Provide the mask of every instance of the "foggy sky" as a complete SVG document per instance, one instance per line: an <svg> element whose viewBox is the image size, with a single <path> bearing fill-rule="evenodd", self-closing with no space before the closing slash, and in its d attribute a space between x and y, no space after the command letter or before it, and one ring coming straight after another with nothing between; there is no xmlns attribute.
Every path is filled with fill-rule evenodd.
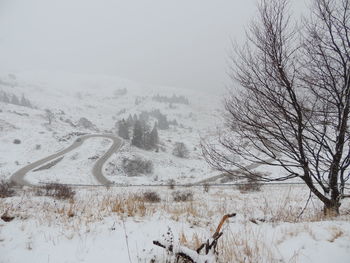
<svg viewBox="0 0 350 263"><path fill-rule="evenodd" d="M147 84L214 90L223 88L227 82L227 57L230 47L231 39L240 41L244 39L244 27L256 12L254 0L122 0L0 0L0 68L7 70L54 70L77 73L116 75Z"/></svg>

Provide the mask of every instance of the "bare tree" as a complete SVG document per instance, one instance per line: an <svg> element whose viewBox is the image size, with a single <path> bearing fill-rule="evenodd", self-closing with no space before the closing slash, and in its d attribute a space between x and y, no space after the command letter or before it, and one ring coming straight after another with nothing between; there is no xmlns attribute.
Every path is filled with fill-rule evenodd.
<svg viewBox="0 0 350 263"><path fill-rule="evenodd" d="M350 0L313 0L309 18L305 18L301 26L294 25L289 13L287 0L262 0L258 6L260 17L250 25L247 35L247 42L242 48L238 48L231 57L231 66L230 70L232 79L240 84L236 89L232 89L228 97L225 101L226 125L225 131L219 134L219 143L203 142L203 153L209 163L218 169L235 175L233 168L238 167L245 170L246 175L267 181L300 178L309 188L311 192L323 202L326 213L338 214L342 198L347 197L345 192L346 182L349 178L350 150L349 118L350 96ZM267 176L255 174L247 169L237 160L237 156L246 161L281 167L287 172L283 175L272 178Z"/></svg>

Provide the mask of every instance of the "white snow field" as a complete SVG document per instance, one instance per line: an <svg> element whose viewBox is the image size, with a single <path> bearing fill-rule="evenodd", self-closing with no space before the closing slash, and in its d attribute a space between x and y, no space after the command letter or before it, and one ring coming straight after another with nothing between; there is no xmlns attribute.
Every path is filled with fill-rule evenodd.
<svg viewBox="0 0 350 263"><path fill-rule="evenodd" d="M111 146L111 141L103 138L90 138L79 147L64 155L62 160L38 171L32 170L24 178L38 187L17 187L13 195L0 200L0 263L40 262L115 262L119 263L154 262L166 262L167 256L165 250L153 244L153 240L161 240L169 227L174 235L173 245L194 249L211 237L223 215L234 212L238 215L224 224L218 246L218 262L316 262L350 262L350 201L344 200L338 217L323 217L321 203L314 197L309 198L309 192L304 185L265 185L258 191L242 191L228 181L226 185L217 185L223 177L210 181L215 185L203 186L196 183L221 174L208 166L201 154L200 139L210 134L220 122L220 95L165 87L150 87L116 77L45 72L5 72L0 75L0 97L5 93L10 96L25 97L32 103L31 108L0 101L0 179L9 180L14 172L28 164L67 148L83 134L117 134L116 122L131 115L159 109L170 121L176 119L179 125L172 125L166 130L158 130L160 142L158 150L146 151L133 146L126 140L121 148L109 158L102 169L104 174L113 184L107 187L99 185L91 171L95 163ZM138 157L153 161L153 172L129 177L122 167L123 159ZM47 190L46 183L70 184L75 194L65 199L56 196ZM158 94L164 96L186 96L190 105L162 103L151 98ZM176 142L184 142L189 150L189 158L178 158L171 153ZM266 167L256 167L257 171L275 175L283 171ZM168 185L171 179L175 185L175 189Z"/></svg>

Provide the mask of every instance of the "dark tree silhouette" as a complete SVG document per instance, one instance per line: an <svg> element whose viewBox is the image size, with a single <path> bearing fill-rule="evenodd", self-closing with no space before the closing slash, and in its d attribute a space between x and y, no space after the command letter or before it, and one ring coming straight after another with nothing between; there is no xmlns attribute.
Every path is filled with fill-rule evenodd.
<svg viewBox="0 0 350 263"><path fill-rule="evenodd" d="M130 139L128 126L125 120L124 119L118 122L118 135L122 138L128 140Z"/></svg>
<svg viewBox="0 0 350 263"><path fill-rule="evenodd" d="M311 192L323 202L325 213L338 214L342 199L349 196L345 193L345 182L349 179L350 149L349 119L350 97L350 0L313 0L313 5L310 11L310 18L306 18L301 26L293 26L291 17L288 13L288 0L262 0L258 7L260 16L250 27L247 33L247 43L241 48L237 48L231 59L231 77L240 87L231 91L225 102L226 116L226 129L220 134L218 143L203 141L203 153L209 163L218 169L235 175L233 168L238 167L246 170L246 175L267 181L299 178L308 186ZM256 174L247 169L237 160L237 156L246 161L282 167L286 173L276 178Z"/></svg>
<svg viewBox="0 0 350 263"><path fill-rule="evenodd" d="M153 128L150 134L150 139L149 137L150 145L152 148L156 147L159 142L159 139L157 127L157 123L155 123Z"/></svg>

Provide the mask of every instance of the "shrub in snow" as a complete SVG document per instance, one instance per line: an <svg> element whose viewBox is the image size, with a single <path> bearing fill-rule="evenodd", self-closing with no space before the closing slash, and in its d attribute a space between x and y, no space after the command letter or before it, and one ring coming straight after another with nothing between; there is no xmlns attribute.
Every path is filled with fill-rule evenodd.
<svg viewBox="0 0 350 263"><path fill-rule="evenodd" d="M203 192L208 193L210 188L210 185L208 183L204 183L206 184L203 184Z"/></svg>
<svg viewBox="0 0 350 263"><path fill-rule="evenodd" d="M188 158L189 156L189 152L185 144L181 142L176 142L174 146L174 148L172 154L175 156L182 158Z"/></svg>
<svg viewBox="0 0 350 263"><path fill-rule="evenodd" d="M77 124L77 126L82 127L86 129L96 130L96 127L91 121L84 117L80 118Z"/></svg>
<svg viewBox="0 0 350 263"><path fill-rule="evenodd" d="M143 197L146 202L149 202L156 203L161 201L161 199L158 193L153 191L150 191L143 193Z"/></svg>
<svg viewBox="0 0 350 263"><path fill-rule="evenodd" d="M73 199L75 194L75 193L69 186L55 183L50 183L52 184L47 184L44 186L43 186L37 191L37 195L51 196L57 199Z"/></svg>
<svg viewBox="0 0 350 263"><path fill-rule="evenodd" d="M179 202L192 201L193 199L193 193L189 191L182 192L180 191L176 191L172 193L173 199L175 202Z"/></svg>
<svg viewBox="0 0 350 263"><path fill-rule="evenodd" d="M54 113L50 110L49 109L45 109L45 118L48 122L49 126L51 124L55 117Z"/></svg>
<svg viewBox="0 0 350 263"><path fill-rule="evenodd" d="M175 190L175 180L174 179L170 179L168 182L169 189L173 190L174 188Z"/></svg>
<svg viewBox="0 0 350 263"><path fill-rule="evenodd" d="M16 139L12 142L15 144L21 144L21 140L17 139Z"/></svg>
<svg viewBox="0 0 350 263"><path fill-rule="evenodd" d="M125 173L129 176L137 176L141 174L151 174L153 171L153 165L152 161L148 160L145 160L139 157L134 158L136 159L132 159L124 158L122 164L123 169Z"/></svg>
<svg viewBox="0 0 350 263"><path fill-rule="evenodd" d="M255 178L249 177L247 181L247 183L241 184L238 185L238 188L241 193L249 192L253 192L260 191L261 189L262 184Z"/></svg>
<svg viewBox="0 0 350 263"><path fill-rule="evenodd" d="M6 181L2 180L0 182L0 198L4 198L13 196L15 193L15 192L12 188L10 183Z"/></svg>

